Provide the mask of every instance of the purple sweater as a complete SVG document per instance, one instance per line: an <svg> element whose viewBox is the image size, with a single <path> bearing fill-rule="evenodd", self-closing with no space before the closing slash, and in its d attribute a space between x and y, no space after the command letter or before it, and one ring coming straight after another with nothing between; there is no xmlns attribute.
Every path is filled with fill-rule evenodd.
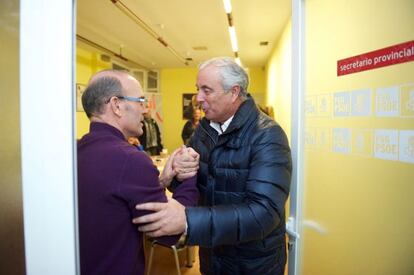
<svg viewBox="0 0 414 275"><path fill-rule="evenodd" d="M107 124L93 122L90 126L90 132L78 141L78 186L80 251L81 273L86 275L99 274L144 274L145 264L143 246L143 236L132 222L132 218L143 214L146 212L134 210L135 204L153 201L163 202L167 201L164 190L160 185L158 179L159 173L148 156L127 143L122 133L117 129ZM173 197L182 204L186 206L192 206L196 204L198 197L198 193L195 183L195 177L184 182L175 191ZM163 237L166 242L173 242L178 240L179 236Z"/></svg>

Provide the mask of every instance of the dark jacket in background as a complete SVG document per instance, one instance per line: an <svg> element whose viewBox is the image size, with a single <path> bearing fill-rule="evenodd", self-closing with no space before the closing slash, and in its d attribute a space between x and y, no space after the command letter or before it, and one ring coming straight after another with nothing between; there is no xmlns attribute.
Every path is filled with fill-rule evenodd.
<svg viewBox="0 0 414 275"><path fill-rule="evenodd" d="M158 124L157 123L152 117L149 121L149 122L144 119L143 124L143 134L139 137L138 138L145 151L146 151L151 155L160 155L161 152L163 148L162 140L161 139L161 135ZM155 127L156 133L156 144L158 144L154 147L148 147L147 142L147 135L146 130L145 123L151 123Z"/></svg>
<svg viewBox="0 0 414 275"><path fill-rule="evenodd" d="M191 120L188 120L185 124L182 130L181 136L184 144L186 145L193 134L196 127L195 128Z"/></svg>
<svg viewBox="0 0 414 275"><path fill-rule="evenodd" d="M200 167L197 179L197 184L200 194L199 205L204 207L186 207L188 227L188 244L200 244L200 269L203 274L262 274L282 275L286 261L285 228L285 205L289 192L291 176L291 156L286 135L279 125L258 110L252 98L250 96L240 107L226 131L220 137L215 129L209 126L209 121L203 118L189 143L200 155Z"/></svg>
<svg viewBox="0 0 414 275"><path fill-rule="evenodd" d="M144 152L140 152L133 146L127 143L122 133L117 129L107 124L94 122L90 126L90 132L78 141L78 190L80 257L81 273L86 275L103 274L123 275L132 274L137 275L144 274L144 252L142 247L143 237L132 222L132 218L140 216L147 212L135 210L135 204L156 201L163 202L167 201L165 193L158 180L159 173L149 157ZM196 205L198 190L195 185L195 177L186 181L176 189L173 197L185 205ZM168 243L175 243L180 236L162 237L161 241Z"/></svg>

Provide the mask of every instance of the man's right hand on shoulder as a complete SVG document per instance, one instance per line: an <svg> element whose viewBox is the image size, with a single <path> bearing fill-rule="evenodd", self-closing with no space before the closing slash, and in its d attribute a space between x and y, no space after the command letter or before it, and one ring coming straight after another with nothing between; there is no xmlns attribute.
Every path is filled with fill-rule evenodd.
<svg viewBox="0 0 414 275"><path fill-rule="evenodd" d="M156 237L180 234L184 232L186 228L186 220L185 207L173 198L168 198L168 202L164 203L160 202L152 202L136 205L136 210L143 210L152 211L154 212L143 216L137 217L133 219L133 224L139 224L138 230L142 232L146 232L147 235L151 237Z"/></svg>

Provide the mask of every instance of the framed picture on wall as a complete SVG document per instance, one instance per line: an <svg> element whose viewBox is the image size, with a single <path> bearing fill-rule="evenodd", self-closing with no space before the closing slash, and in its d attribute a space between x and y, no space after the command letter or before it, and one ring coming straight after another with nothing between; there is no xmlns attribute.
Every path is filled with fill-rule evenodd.
<svg viewBox="0 0 414 275"><path fill-rule="evenodd" d="M184 120L188 120L192 119L192 117L194 106L196 103L196 98L197 94L193 93L183 93L182 97L183 107L183 118Z"/></svg>
<svg viewBox="0 0 414 275"><path fill-rule="evenodd" d="M79 112L83 112L84 110L82 104L82 95L86 87L86 85L77 83L76 86L76 111Z"/></svg>

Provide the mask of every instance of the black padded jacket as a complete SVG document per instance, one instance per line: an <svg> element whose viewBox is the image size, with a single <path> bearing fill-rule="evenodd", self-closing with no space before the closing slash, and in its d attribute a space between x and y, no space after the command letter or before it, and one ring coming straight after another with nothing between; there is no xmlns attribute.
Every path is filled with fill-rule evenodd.
<svg viewBox="0 0 414 275"><path fill-rule="evenodd" d="M200 155L200 167L197 178L197 183L200 194L199 207L187 207L186 211L188 227L187 234L187 244L200 246L200 269L203 274L283 274L286 258L285 231L285 205L289 192L291 176L291 156L287 138L281 127L257 108L253 99L249 96L247 100L242 103L226 131L221 136L209 125L210 121L204 118L200 123L189 143Z"/></svg>

